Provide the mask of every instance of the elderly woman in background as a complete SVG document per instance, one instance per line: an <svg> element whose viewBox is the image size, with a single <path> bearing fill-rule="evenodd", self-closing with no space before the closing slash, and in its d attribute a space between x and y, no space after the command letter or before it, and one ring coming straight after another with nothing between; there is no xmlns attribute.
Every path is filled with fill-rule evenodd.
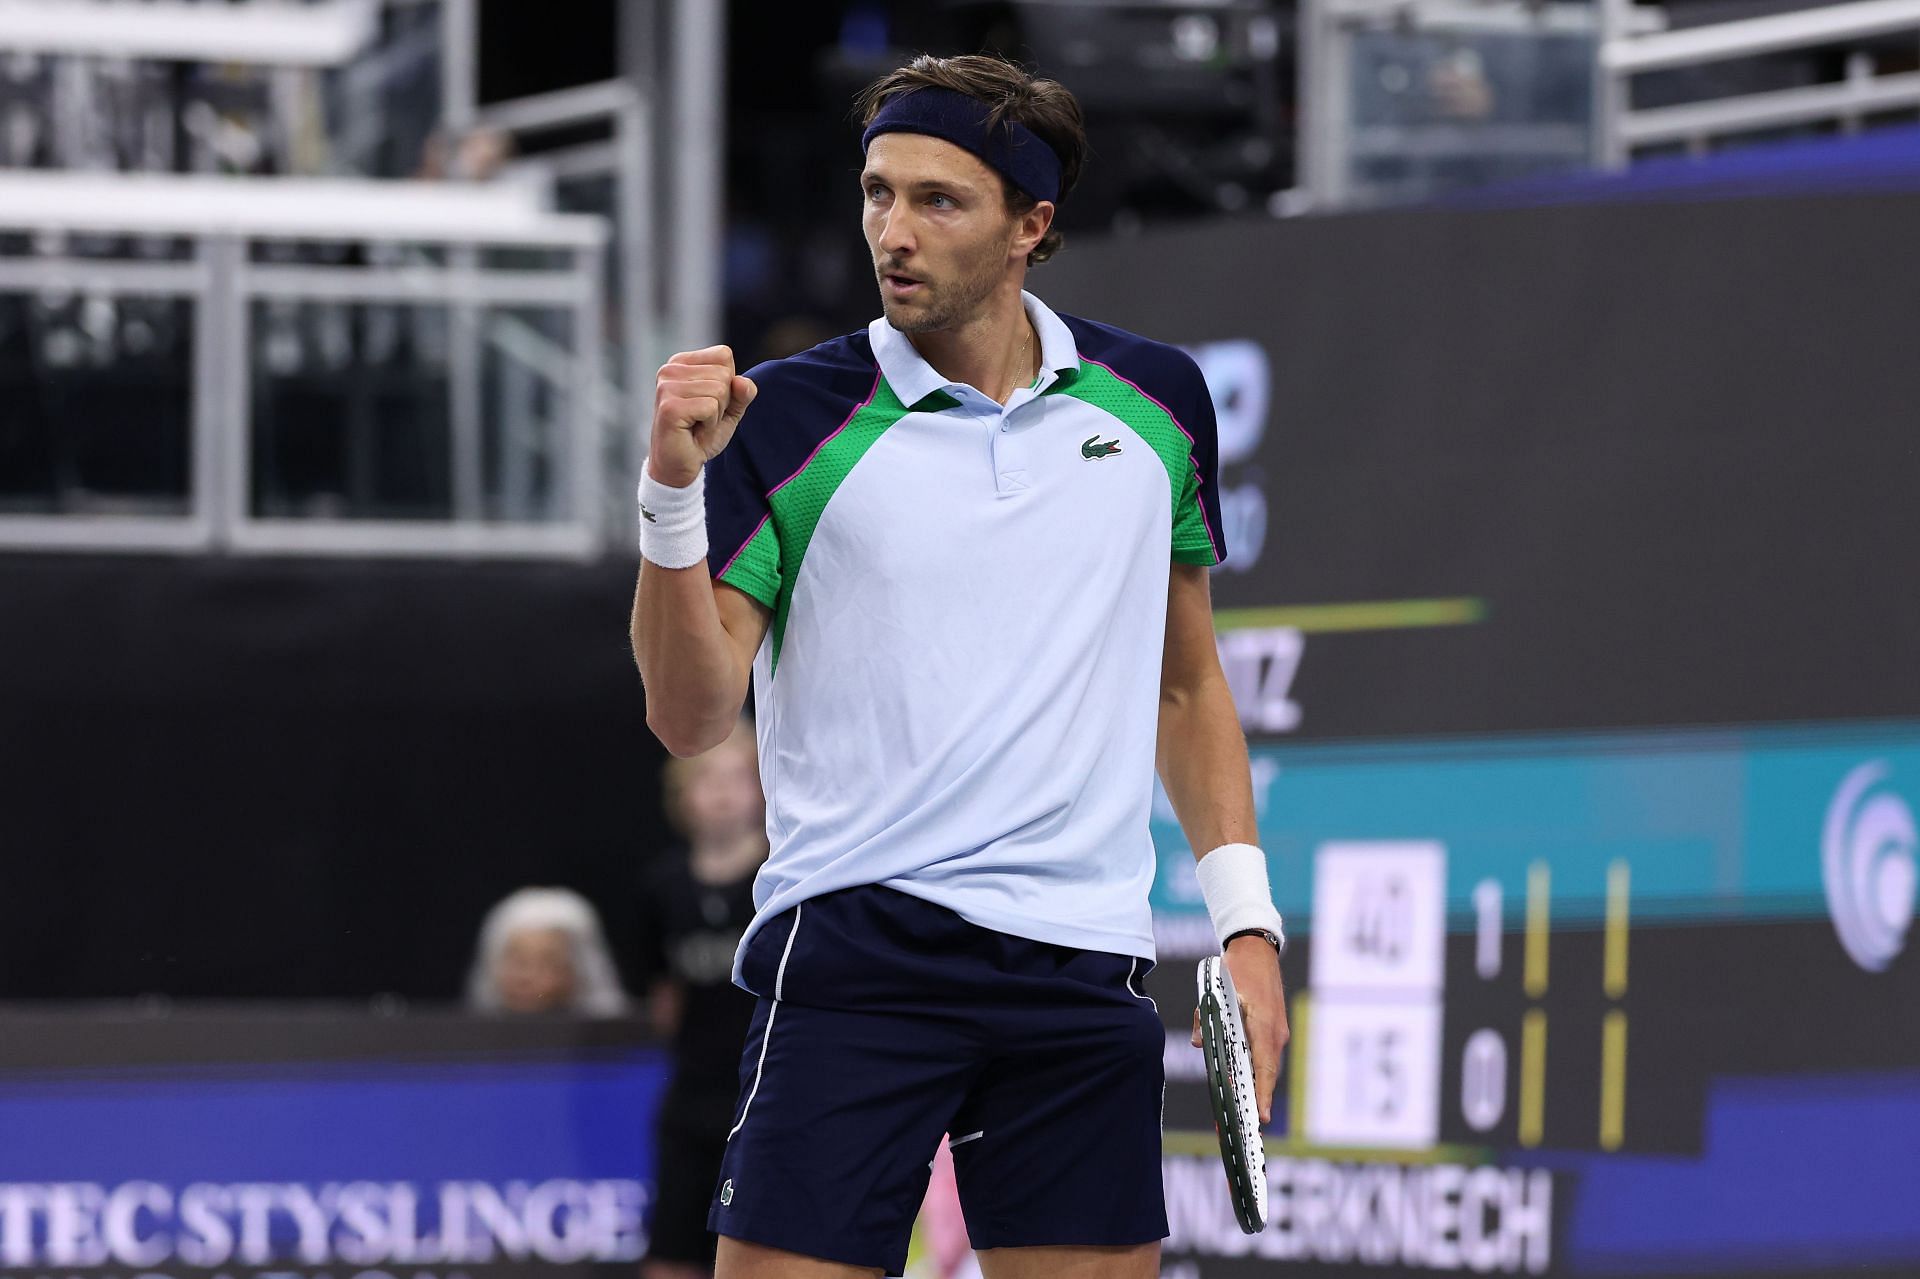
<svg viewBox="0 0 1920 1279"><path fill-rule="evenodd" d="M467 1003L474 1011L513 1014L569 1013L590 1016L617 1016L627 1009L627 999L605 942L597 913L586 899L567 888L522 888L493 906L483 923L468 984Z"/></svg>

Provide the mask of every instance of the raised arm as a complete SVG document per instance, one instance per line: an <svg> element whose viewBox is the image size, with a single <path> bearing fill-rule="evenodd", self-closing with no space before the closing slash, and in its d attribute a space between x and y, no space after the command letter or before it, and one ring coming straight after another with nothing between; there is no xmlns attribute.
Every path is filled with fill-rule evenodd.
<svg viewBox="0 0 1920 1279"><path fill-rule="evenodd" d="M705 554L703 467L726 447L757 390L752 381L735 373L731 349L720 346L675 355L659 371L642 509L643 557L632 611L630 637L645 689L648 725L669 751L680 756L699 754L721 743L733 729L750 686L752 660L769 627L770 611L747 594L713 580ZM654 562L655 555L675 566Z"/></svg>

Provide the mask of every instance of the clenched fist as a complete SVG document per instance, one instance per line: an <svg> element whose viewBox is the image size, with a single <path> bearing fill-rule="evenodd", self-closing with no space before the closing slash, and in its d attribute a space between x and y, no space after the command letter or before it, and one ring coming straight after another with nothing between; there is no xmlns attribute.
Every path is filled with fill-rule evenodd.
<svg viewBox="0 0 1920 1279"><path fill-rule="evenodd" d="M655 481L675 488L692 484L706 461L719 454L727 446L739 421L758 392L752 380L736 374L732 349L722 345L673 355L657 374L655 411L647 467Z"/></svg>

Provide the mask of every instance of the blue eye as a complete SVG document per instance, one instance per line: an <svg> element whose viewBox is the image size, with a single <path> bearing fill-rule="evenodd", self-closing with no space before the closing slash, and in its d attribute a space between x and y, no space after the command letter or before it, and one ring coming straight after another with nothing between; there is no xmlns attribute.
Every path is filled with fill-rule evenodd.
<svg viewBox="0 0 1920 1279"><path fill-rule="evenodd" d="M933 203L935 208L956 208L957 204L949 197L945 195L937 194L930 197L930 203Z"/></svg>

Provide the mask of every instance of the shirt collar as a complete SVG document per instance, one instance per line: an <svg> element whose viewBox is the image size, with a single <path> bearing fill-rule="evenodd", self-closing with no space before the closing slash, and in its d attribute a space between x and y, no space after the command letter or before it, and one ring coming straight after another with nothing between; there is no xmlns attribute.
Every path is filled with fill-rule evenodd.
<svg viewBox="0 0 1920 1279"><path fill-rule="evenodd" d="M909 339L882 315L873 320L868 328L871 344L883 375L901 403L910 407L932 394L957 387L933 368L916 350ZM1041 348L1041 379L1036 391L1041 393L1060 379L1076 377L1082 368L1073 334L1066 324L1034 294L1022 291L1023 308L1039 335Z"/></svg>

